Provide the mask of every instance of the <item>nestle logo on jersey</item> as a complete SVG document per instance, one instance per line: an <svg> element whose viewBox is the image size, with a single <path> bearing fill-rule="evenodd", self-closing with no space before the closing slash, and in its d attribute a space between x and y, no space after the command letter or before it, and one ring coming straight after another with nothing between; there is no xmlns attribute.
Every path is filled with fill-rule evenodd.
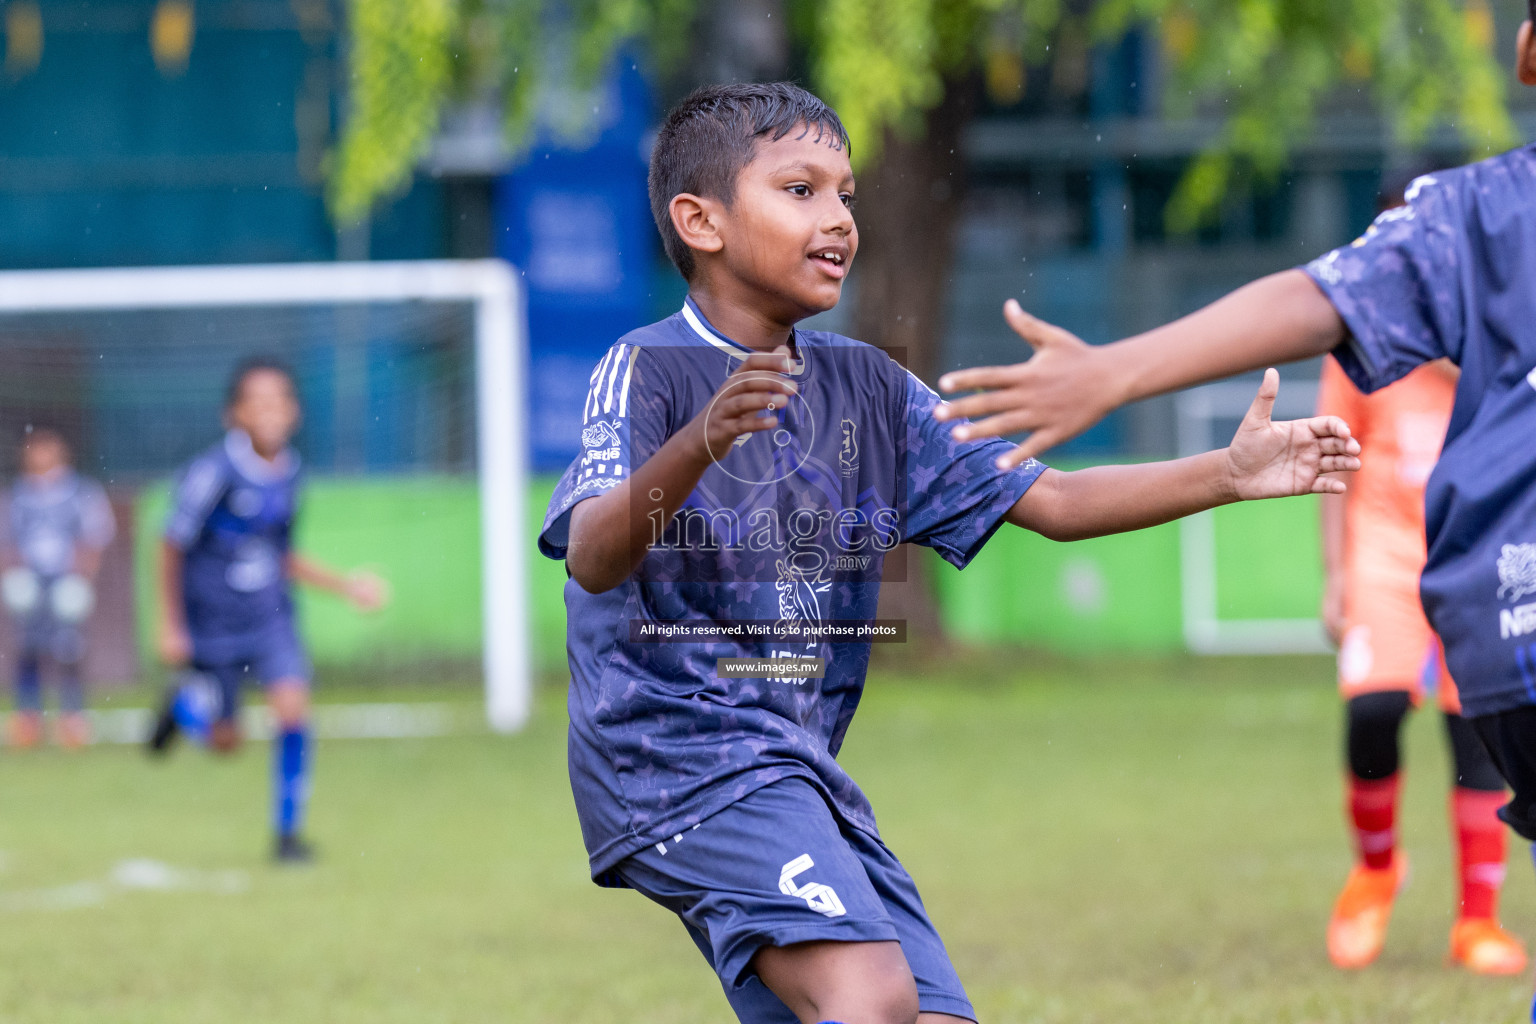
<svg viewBox="0 0 1536 1024"><path fill-rule="evenodd" d="M1536 602L1532 602L1511 609L1501 610L1499 615L1501 636L1504 639L1518 638L1536 632Z"/></svg>
<svg viewBox="0 0 1536 1024"><path fill-rule="evenodd" d="M582 432L582 442L584 447L590 449L602 447L617 447L621 442L618 427L618 421L597 421L585 427Z"/></svg>

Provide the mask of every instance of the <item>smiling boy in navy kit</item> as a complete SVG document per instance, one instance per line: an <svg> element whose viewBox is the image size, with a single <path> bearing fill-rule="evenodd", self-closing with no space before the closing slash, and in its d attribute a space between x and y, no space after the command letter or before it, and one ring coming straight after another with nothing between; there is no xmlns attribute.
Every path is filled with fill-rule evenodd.
<svg viewBox="0 0 1536 1024"><path fill-rule="evenodd" d="M873 620L884 554L900 542L923 543L963 567L1004 520L1064 540L1147 526L1232 500L1343 488L1319 472L1354 469L1356 447L1336 418L1275 425L1268 418L1278 380L1269 374L1231 449L1170 463L1058 473L1036 463L999 471L1000 442L958 443L934 417L938 396L878 349L795 324L835 305L858 245L847 137L834 112L802 89L781 84L713 87L692 95L667 117L651 160L651 205L669 255L690 284L682 311L619 340L591 375L582 452L557 485L539 542L544 554L567 561L571 781L593 876L600 884L633 887L677 914L716 973L742 1021L935 1022L976 1017L909 876L881 840L867 799L835 760L862 693L869 642L824 642L806 627ZM721 658L779 659L776 677L732 678ZM681 622L699 631L687 642L648 642L644 628ZM730 632L732 623L777 621L782 635L756 641Z"/></svg>

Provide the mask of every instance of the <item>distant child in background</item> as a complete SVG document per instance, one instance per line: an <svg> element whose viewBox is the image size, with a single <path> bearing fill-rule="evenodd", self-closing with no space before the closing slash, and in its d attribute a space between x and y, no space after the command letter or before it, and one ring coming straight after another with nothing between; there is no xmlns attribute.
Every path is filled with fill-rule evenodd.
<svg viewBox="0 0 1536 1024"><path fill-rule="evenodd" d="M1407 858L1396 845L1401 725L1430 682L1437 684L1453 761L1451 815L1460 871L1459 914L1451 932L1450 958L1479 974L1518 974L1528 962L1522 944L1497 925L1497 903L1505 871L1505 836L1496 812L1506 799L1504 781L1472 726L1462 717L1458 694L1422 610L1417 587L1425 561L1424 490L1448 426L1458 373L1446 360L1431 362L1369 397L1359 394L1335 361L1325 361L1318 412L1347 420L1366 454L1347 494L1322 496L1326 588L1323 621L1339 652L1339 684L1345 700L1348 807L1358 859L1333 911L1326 937L1333 964L1345 969L1369 965L1381 951L1395 896L1407 876Z"/></svg>
<svg viewBox="0 0 1536 1024"><path fill-rule="evenodd" d="M34 747L42 738L42 672L49 662L57 673L59 696L58 743L67 748L77 748L89 742L81 667L84 654L83 627L94 606L94 584L104 552L115 536L115 519L102 486L75 472L69 447L56 430L32 429L21 446L22 474L11 490L4 549L3 596L17 626L16 712L11 721L10 742L17 747Z"/></svg>
<svg viewBox="0 0 1536 1024"><path fill-rule="evenodd" d="M254 359L238 367L226 395L224 440L193 461L180 476L163 542L159 587L161 611L159 654L168 665L189 668L212 688L187 681L172 686L148 746L162 753L183 728L221 754L238 748L241 687L249 675L264 687L275 725L273 753L275 856L279 861L305 861L313 856L301 833L309 786L310 736L308 725L311 668L297 629L290 582L296 580L342 596L364 611L378 610L386 601L384 582L366 573L340 574L292 550L292 538L298 495L300 459L288 445L300 422L301 412L292 376L280 363Z"/></svg>

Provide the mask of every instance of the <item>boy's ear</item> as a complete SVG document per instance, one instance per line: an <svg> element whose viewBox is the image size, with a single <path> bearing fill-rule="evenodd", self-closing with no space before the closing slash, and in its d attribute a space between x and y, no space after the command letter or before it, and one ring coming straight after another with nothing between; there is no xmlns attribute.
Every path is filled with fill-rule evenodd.
<svg viewBox="0 0 1536 1024"><path fill-rule="evenodd" d="M1517 63L1516 70L1519 81L1528 86L1536 86L1536 25L1527 19L1520 27L1517 42Z"/></svg>
<svg viewBox="0 0 1536 1024"><path fill-rule="evenodd" d="M718 252L723 248L724 242L720 234L720 216L723 211L721 204L716 200L685 193L675 195L669 204L669 215L674 228L684 243L691 249L707 252Z"/></svg>

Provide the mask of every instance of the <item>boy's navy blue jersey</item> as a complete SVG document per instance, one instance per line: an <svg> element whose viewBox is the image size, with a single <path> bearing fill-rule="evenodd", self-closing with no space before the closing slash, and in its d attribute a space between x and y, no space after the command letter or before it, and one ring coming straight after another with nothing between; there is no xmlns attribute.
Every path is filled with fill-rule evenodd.
<svg viewBox="0 0 1536 1024"><path fill-rule="evenodd" d="M902 541L931 546L955 566L965 566L1045 467L1033 461L1011 472L997 469L993 460L1012 447L1001 441L958 443L932 414L939 397L882 351L831 333L796 331L795 396L778 412L779 428L742 436L730 453L713 464L634 573L616 588L596 596L567 581L571 780L595 879L613 882L608 870L635 851L667 840L777 778L804 777L819 789L844 821L878 836L870 804L835 760L862 692L871 646L855 625L874 620L885 553ZM555 489L540 538L543 554L566 557L571 510L578 502L616 487L704 409L749 351L714 330L691 300L677 315L624 336L592 373L580 454ZM721 678L716 664L721 657L825 658L824 677ZM717 631L702 638L666 634L678 624ZM841 631L832 638L814 631L829 624Z"/></svg>
<svg viewBox="0 0 1536 1024"><path fill-rule="evenodd" d="M1362 239L1313 261L1304 268L1337 308L1352 337L1334 353L1356 384L1369 392L1393 382L1421 363L1446 356L1462 368L1444 450L1425 491L1428 558L1420 586L1427 616L1440 637L1467 716L1483 716L1536 702L1536 375L1536 147L1525 147L1476 164L1421 177L1408 189L1406 205L1382 214Z"/></svg>
<svg viewBox="0 0 1536 1024"><path fill-rule="evenodd" d="M272 463L257 456L246 433L231 430L222 441L189 464L178 480L165 538L184 553L183 585L188 629L195 640L207 645L240 644L269 627L274 617L292 615L292 602L286 567L290 550L299 481L299 457L289 449Z"/></svg>

